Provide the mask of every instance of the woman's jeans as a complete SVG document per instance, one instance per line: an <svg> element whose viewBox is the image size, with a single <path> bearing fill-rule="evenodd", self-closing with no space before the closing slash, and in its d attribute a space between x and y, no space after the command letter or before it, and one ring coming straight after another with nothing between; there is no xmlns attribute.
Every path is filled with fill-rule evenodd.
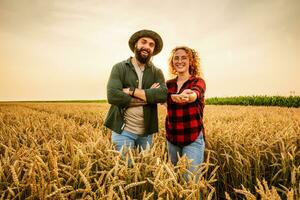
<svg viewBox="0 0 300 200"><path fill-rule="evenodd" d="M117 132L112 132L112 141L115 145L116 143L116 148L119 152L121 150L123 146L127 148L138 148L138 147L144 150L151 147L149 146L153 143L152 142L153 135L143 136L145 137L126 131L127 130L123 130L121 134L115 133Z"/></svg>
<svg viewBox="0 0 300 200"><path fill-rule="evenodd" d="M175 165L177 164L178 160L178 158L177 153L178 153L180 157L184 155L186 155L186 157L192 161L191 165L188 170L193 173L198 169L197 167L203 162L204 158L205 143L202 132L201 132L196 140L190 144L185 146L178 146L173 144L168 141L168 151L171 162ZM199 177L199 175L196 176L196 182ZM185 178L187 180L188 180L187 175L186 173Z"/></svg>

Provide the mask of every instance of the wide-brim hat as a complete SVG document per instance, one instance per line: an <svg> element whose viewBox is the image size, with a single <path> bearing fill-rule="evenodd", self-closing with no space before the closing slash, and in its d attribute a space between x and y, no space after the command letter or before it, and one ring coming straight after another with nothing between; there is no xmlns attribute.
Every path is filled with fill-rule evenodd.
<svg viewBox="0 0 300 200"><path fill-rule="evenodd" d="M129 45L130 49L134 52L135 45L138 40L143 37L147 37L152 38L155 42L155 47L153 53L153 55L155 55L159 53L162 49L163 47L163 43L162 39L159 34L151 30L147 30L146 29L135 32L130 38L129 41Z"/></svg>

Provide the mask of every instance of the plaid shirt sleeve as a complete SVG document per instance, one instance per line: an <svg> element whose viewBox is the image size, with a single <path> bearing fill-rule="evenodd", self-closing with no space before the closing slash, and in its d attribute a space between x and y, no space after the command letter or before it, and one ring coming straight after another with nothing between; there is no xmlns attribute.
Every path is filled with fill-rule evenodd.
<svg viewBox="0 0 300 200"><path fill-rule="evenodd" d="M200 78L196 77L192 77L187 81L185 82L179 92L180 93L185 89L191 89L197 94L197 98L194 102L182 105L181 104L177 104L171 100L171 94L177 93L177 83L175 78L167 82L168 92L168 101L167 99L168 107L168 114L166 120L166 136L168 140L172 143L179 145L186 145L191 143L196 140L200 132L204 132L203 127L203 123L202 116L203 118L204 99L204 95L206 87L204 80Z"/></svg>
<svg viewBox="0 0 300 200"><path fill-rule="evenodd" d="M197 94L198 101L199 100L200 100L204 98L205 91L206 89L206 85L204 80L200 78L199 78L195 80L193 85L191 89Z"/></svg>

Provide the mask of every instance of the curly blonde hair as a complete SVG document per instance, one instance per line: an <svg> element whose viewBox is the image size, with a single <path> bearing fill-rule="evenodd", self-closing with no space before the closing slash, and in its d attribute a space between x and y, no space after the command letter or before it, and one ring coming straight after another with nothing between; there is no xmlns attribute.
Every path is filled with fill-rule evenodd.
<svg viewBox="0 0 300 200"><path fill-rule="evenodd" d="M170 54L168 65L169 65L169 71L172 76L176 76L177 74L177 73L173 65L173 59L174 55L177 50L183 50L187 53L189 60L190 63L189 70L190 75L195 76L197 76L203 78L203 75L202 70L200 64L200 59L198 53L193 49L186 46L177 46L179 47L175 47L171 52L171 56Z"/></svg>

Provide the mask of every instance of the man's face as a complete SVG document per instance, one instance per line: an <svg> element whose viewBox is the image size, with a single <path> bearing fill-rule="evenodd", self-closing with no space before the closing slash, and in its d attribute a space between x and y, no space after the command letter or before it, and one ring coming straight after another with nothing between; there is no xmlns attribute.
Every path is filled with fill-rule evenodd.
<svg viewBox="0 0 300 200"><path fill-rule="evenodd" d="M149 62L150 58L152 57L155 46L155 42L152 38L146 37L141 37L137 42L135 46L135 50L134 51L136 59L141 63L145 64L145 63Z"/></svg>

